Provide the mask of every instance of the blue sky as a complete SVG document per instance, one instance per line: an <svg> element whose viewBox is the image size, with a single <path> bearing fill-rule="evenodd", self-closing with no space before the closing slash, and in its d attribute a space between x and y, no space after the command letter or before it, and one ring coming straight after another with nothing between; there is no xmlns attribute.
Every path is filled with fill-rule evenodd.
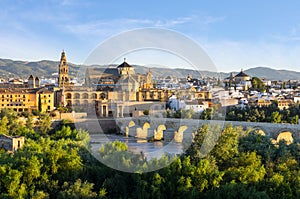
<svg viewBox="0 0 300 199"><path fill-rule="evenodd" d="M89 54L102 42L108 38L121 32L137 28L152 27L165 28L177 31L195 40L207 53L214 62L219 71L237 71L257 66L266 66L278 69L284 69L300 71L300 1L273 1L269 0L261 1L255 0L199 1L177 1L173 0L155 1L147 1L137 0L119 1L113 0L105 1L63 0L35 1L31 0L0 0L1 11L0 16L0 58L35 61L40 60L58 60L62 49L66 50L69 61L75 63L84 63ZM142 61L128 60L138 65Z"/></svg>

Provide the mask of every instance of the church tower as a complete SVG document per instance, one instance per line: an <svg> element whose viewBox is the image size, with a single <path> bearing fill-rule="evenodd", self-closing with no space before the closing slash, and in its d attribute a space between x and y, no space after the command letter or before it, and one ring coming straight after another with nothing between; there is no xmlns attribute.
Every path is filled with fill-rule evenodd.
<svg viewBox="0 0 300 199"><path fill-rule="evenodd" d="M68 72L68 68L66 56L64 51L62 51L61 57L59 65L59 73L58 86L60 87L69 86L70 84L70 80Z"/></svg>

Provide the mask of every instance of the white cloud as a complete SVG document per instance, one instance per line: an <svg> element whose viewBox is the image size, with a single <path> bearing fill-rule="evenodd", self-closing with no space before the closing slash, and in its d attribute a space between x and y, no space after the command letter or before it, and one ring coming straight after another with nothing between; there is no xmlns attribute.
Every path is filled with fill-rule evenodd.
<svg viewBox="0 0 300 199"><path fill-rule="evenodd" d="M66 29L72 33L78 35L86 35L105 34L109 34L112 32L118 32L135 28L142 27L170 27L174 26L178 24L186 23L188 20L187 18L185 19L182 18L174 20L169 20L163 21L159 20L141 19L122 18L120 19L106 20L102 20L94 21L86 23L72 24L66 25Z"/></svg>
<svg viewBox="0 0 300 199"><path fill-rule="evenodd" d="M142 19L122 18L107 20L101 20L93 21L85 23L69 24L63 26L67 31L78 36L85 36L89 35L91 36L100 34L105 36L115 34L124 31L137 28L149 27L170 28L175 28L179 25L190 23L199 23L203 25L207 25L218 22L223 21L226 17L219 17L205 16L201 17L193 15L191 16L174 18L174 19L157 20L153 19Z"/></svg>

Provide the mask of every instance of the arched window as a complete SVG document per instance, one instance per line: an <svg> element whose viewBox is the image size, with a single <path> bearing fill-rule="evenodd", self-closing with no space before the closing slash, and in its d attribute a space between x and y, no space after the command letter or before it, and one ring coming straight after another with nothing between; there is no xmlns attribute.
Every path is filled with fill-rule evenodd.
<svg viewBox="0 0 300 199"><path fill-rule="evenodd" d="M75 93L74 97L75 95L75 99L80 99L80 94L79 93Z"/></svg>
<svg viewBox="0 0 300 199"><path fill-rule="evenodd" d="M88 99L88 94L87 93L83 93L82 96L83 99Z"/></svg>
<svg viewBox="0 0 300 199"><path fill-rule="evenodd" d="M97 99L97 94L95 93L94 92L91 96L92 99Z"/></svg>
<svg viewBox="0 0 300 199"><path fill-rule="evenodd" d="M72 94L71 93L67 93L66 96L67 99L71 99L72 98Z"/></svg>
<svg viewBox="0 0 300 199"><path fill-rule="evenodd" d="M100 95L100 99L103 100L107 97L106 96L105 93L101 93Z"/></svg>

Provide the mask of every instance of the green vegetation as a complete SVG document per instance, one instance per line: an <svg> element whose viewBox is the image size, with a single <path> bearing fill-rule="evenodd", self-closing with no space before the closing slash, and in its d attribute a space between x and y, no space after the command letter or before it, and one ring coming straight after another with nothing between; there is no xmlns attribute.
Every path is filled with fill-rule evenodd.
<svg viewBox="0 0 300 199"><path fill-rule="evenodd" d="M266 87L263 81L257 77L253 77L251 80L251 84L252 86L251 90L255 90L260 92L264 92L266 91Z"/></svg>
<svg viewBox="0 0 300 199"><path fill-rule="evenodd" d="M198 119L207 120L218 119L218 112L217 107L212 107L214 108L208 108L201 112L202 113L197 113L192 109L184 110L180 109L177 111L173 111L167 110L165 115L169 118L176 118L193 119Z"/></svg>
<svg viewBox="0 0 300 199"><path fill-rule="evenodd" d="M149 115L149 111L150 113L149 109L145 109L143 112L144 115Z"/></svg>
<svg viewBox="0 0 300 199"><path fill-rule="evenodd" d="M288 146L283 140L277 145L272 144L270 139L249 130L245 131L240 127L226 126L217 137L214 133L218 127L202 126L195 135L194 141L186 153L179 157L175 157L173 162L168 166L158 170L146 173L139 172L135 173L127 173L115 170L103 164L97 160L88 152L89 144L89 136L87 132L73 129L71 124L65 123L55 129L48 128L47 116L42 116L40 125L33 129L32 118L25 124L14 125L17 121L14 113L9 111L2 111L0 125L0 133L5 133L11 135L22 135L26 137L25 146L13 154L0 150L0 198L300 198L300 144L296 142ZM99 154L105 159L111 159L118 166L124 167L141 166L141 169L162 163L158 161L148 162L141 153L131 157L125 153L128 149L126 144L121 142L113 142L103 145L99 150ZM211 150L205 150L202 146L209 143L205 139L212 135L217 144L211 146ZM132 159L138 159L139 165L132 165ZM110 154L115 154L113 158Z"/></svg>
<svg viewBox="0 0 300 199"><path fill-rule="evenodd" d="M281 123L285 123L298 124L298 121L300 113L300 109L299 104L292 105L287 109L283 108L285 109L280 110L277 106L277 102L273 102L270 106L254 107L246 107L244 108L234 107L229 110L226 115L226 120L233 121L237 121L258 122Z"/></svg>

